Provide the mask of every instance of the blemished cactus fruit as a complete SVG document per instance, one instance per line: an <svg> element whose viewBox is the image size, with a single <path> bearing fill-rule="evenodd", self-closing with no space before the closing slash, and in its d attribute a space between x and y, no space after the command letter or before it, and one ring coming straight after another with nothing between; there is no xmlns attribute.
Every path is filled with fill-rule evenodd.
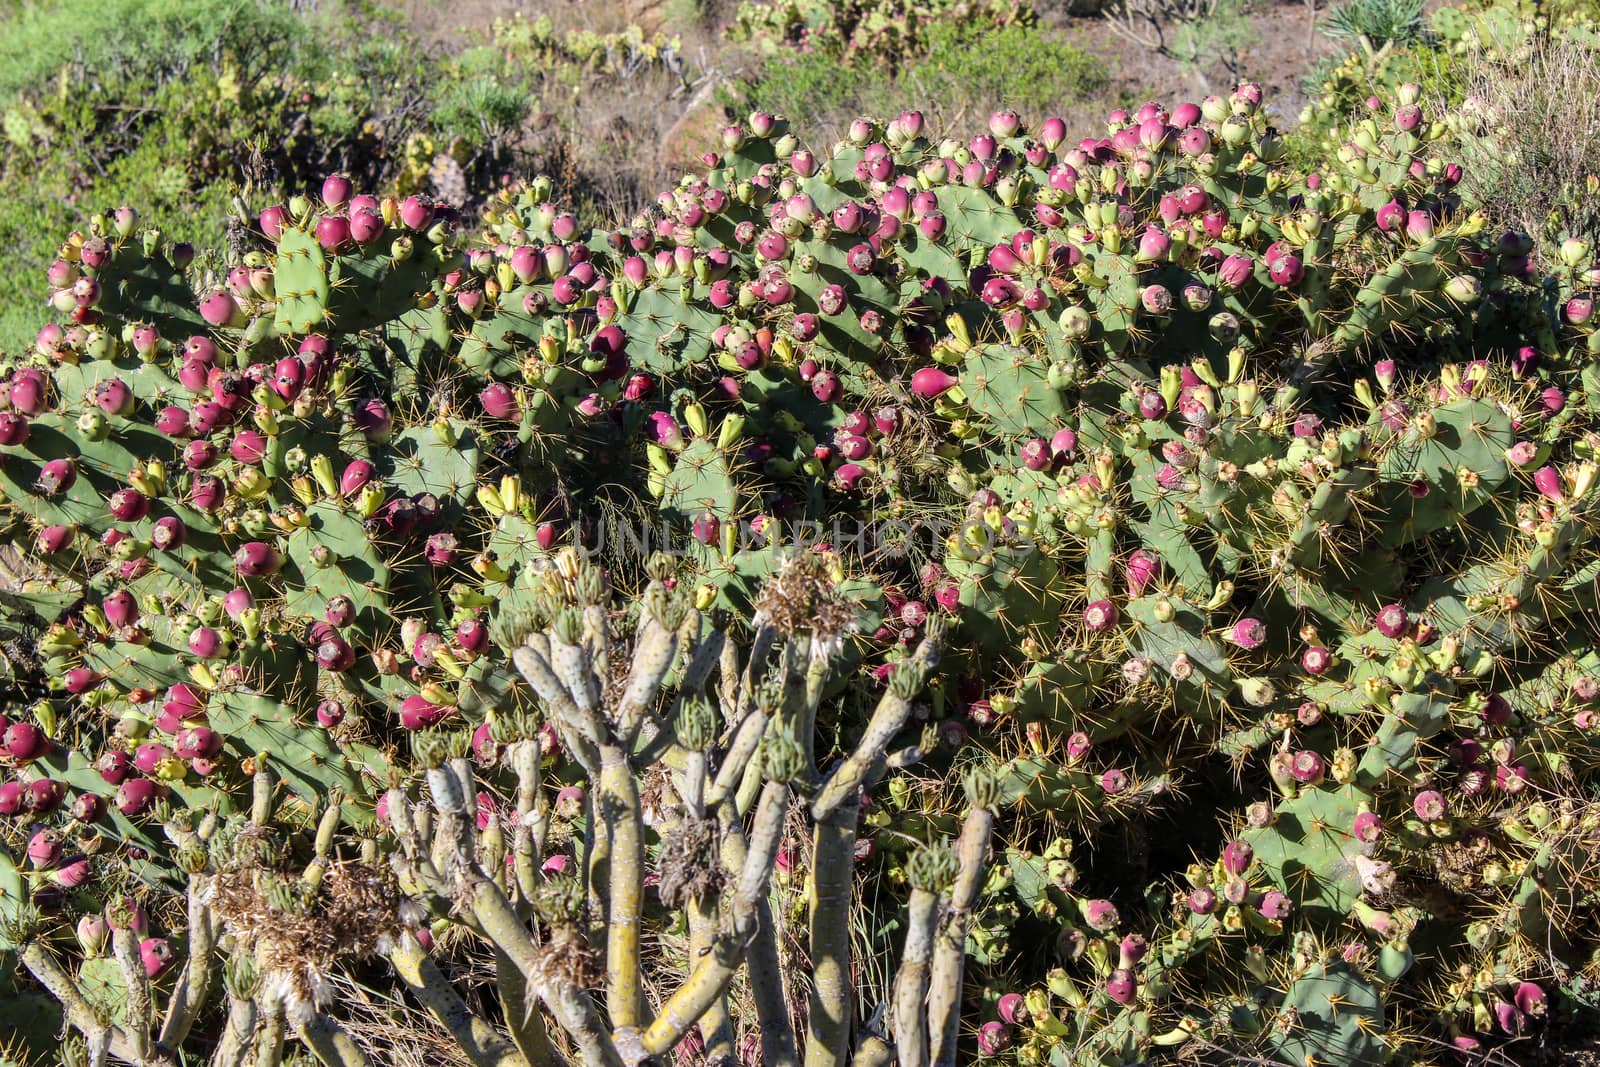
<svg viewBox="0 0 1600 1067"><path fill-rule="evenodd" d="M0 492L29 577L0 603L13 676L0 733L0 939L79 1035L136 1064L282 1057L286 1034L327 1065L375 1062L329 976L378 983L376 956L473 1063L641 1063L696 1042L707 1062L951 1064L982 1055L1092 1065L1239 1056L1374 1064L1463 1039L1490 1046L1542 1024L1570 978L1593 970L1593 818L1583 801L1600 758L1594 575L1596 330L1581 311L1596 278L1584 259L1534 284L1504 261L1527 256L1457 198L1458 173L1430 155L1430 115L1361 131L1317 173L1293 173L1253 86L1228 98L1112 116L1106 136L1070 142L1059 124L1000 111L971 143L933 140L919 115L855 123L846 143L806 151L781 117L758 114L628 227L585 229L541 178L495 198L478 221L418 198L380 201L331 178L318 193L252 213L234 263L176 266L161 235L101 217L67 241L49 280L79 309L4 368ZM434 936L496 975L469 1000ZM67 935L108 902L109 956ZM158 919L135 933L126 892ZM1071 849L1103 833L1130 847Z"/></svg>

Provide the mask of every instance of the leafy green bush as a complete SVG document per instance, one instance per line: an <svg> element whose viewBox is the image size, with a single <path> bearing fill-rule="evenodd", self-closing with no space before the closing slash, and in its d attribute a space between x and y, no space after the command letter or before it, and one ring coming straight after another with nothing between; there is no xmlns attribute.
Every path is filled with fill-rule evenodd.
<svg viewBox="0 0 1600 1067"><path fill-rule="evenodd" d="M1007 105L1036 114L1084 101L1104 88L1109 80L1104 65L1090 54L1029 28L1014 25L992 30L973 25L939 24L926 33L927 52L906 60L899 76L890 77L872 65L844 66L819 51L784 54L767 61L758 77L742 89L742 101L781 114L805 117L817 126L863 114L884 114L912 100L932 113L947 115L985 113Z"/></svg>
<svg viewBox="0 0 1600 1067"><path fill-rule="evenodd" d="M1052 110L1064 103L1082 101L1105 87L1109 78L1103 63L1086 52L1022 26L1013 25L990 31L974 25L942 24L930 30L928 55L909 65L902 82L918 98L953 111L968 106L984 113L1006 104L1035 113Z"/></svg>
<svg viewBox="0 0 1600 1067"><path fill-rule="evenodd" d="M276 0L110 0L90 5L28 4L10 18L0 39L0 104L55 82L64 94L74 89L98 93L125 84L153 85L193 76L202 68L217 69L223 56L241 65L246 75L255 76L291 63L313 47L312 27Z"/></svg>
<svg viewBox="0 0 1600 1067"><path fill-rule="evenodd" d="M1037 19L1030 4L1005 0L745 0L728 30L730 40L751 42L766 54L782 54L795 50L849 60L854 63L892 69L927 52L939 31L958 26L982 32L1008 26L1031 26Z"/></svg>

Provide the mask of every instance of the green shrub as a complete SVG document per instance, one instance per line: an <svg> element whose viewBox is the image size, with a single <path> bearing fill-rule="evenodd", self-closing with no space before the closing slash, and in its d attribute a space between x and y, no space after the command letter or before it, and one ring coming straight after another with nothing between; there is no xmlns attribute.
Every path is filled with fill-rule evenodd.
<svg viewBox="0 0 1600 1067"><path fill-rule="evenodd" d="M277 0L108 0L89 5L29 4L8 20L5 33L0 36L0 103L8 103L20 93L32 93L58 80L64 92L71 88L98 93L126 83L152 85L193 76L199 68L218 69L223 56L241 65L250 76L283 67L312 47L312 28Z"/></svg>
<svg viewBox="0 0 1600 1067"><path fill-rule="evenodd" d="M763 66L759 77L742 88L742 101L783 115L804 116L818 127L829 126L828 120L865 114L885 114L909 101L936 114L985 113L1006 105L1033 113L1046 112L1087 99L1107 86L1108 78L1104 65L1091 55L1030 28L1014 25L992 30L970 25L940 24L927 33L928 52L908 60L897 78L869 65L846 66L818 51L778 55Z"/></svg>
<svg viewBox="0 0 1600 1067"><path fill-rule="evenodd" d="M1022 26L1007 26L990 32L973 25L940 24L929 33L929 54L907 68L904 80L914 99L925 98L953 112L967 106L985 112L1006 104L1036 114L1057 108L1065 103L1081 101L1104 88L1109 78L1102 62L1086 52Z"/></svg>

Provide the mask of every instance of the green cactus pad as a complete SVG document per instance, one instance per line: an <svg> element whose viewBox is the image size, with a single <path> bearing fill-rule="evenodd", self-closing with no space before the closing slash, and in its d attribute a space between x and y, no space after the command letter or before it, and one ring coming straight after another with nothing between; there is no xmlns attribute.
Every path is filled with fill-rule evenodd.
<svg viewBox="0 0 1600 1067"><path fill-rule="evenodd" d="M1288 985L1275 1025L1268 1030L1267 1045L1276 1055L1293 1064L1329 1063L1355 1067L1377 1067L1389 1061L1385 1032L1385 1008L1379 991L1344 963L1317 964Z"/></svg>
<svg viewBox="0 0 1600 1067"><path fill-rule="evenodd" d="M985 345L968 351L961 374L961 387L973 412L983 417L996 433L1048 437L1065 422L1065 409L1061 395L1048 381L1047 368L1038 358L1023 348L1006 345Z"/></svg>
<svg viewBox="0 0 1600 1067"><path fill-rule="evenodd" d="M1276 883L1300 909L1328 918L1346 914L1363 889L1352 859L1362 849L1351 829L1364 795L1353 786L1333 787L1306 788L1296 797L1279 802L1272 826L1248 829L1240 836L1254 848L1256 857Z"/></svg>

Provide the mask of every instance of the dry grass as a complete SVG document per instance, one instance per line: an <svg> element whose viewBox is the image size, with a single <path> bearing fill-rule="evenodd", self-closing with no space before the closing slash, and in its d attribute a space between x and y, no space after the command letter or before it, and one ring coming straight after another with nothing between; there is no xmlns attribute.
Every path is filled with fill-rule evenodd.
<svg viewBox="0 0 1600 1067"><path fill-rule="evenodd" d="M1600 175L1600 65L1592 50L1563 42L1551 42L1501 61L1488 60L1470 74L1463 114L1477 123L1460 141L1464 199L1482 205L1489 216L1537 236L1583 235L1600 236L1600 208L1585 187L1591 176Z"/></svg>

